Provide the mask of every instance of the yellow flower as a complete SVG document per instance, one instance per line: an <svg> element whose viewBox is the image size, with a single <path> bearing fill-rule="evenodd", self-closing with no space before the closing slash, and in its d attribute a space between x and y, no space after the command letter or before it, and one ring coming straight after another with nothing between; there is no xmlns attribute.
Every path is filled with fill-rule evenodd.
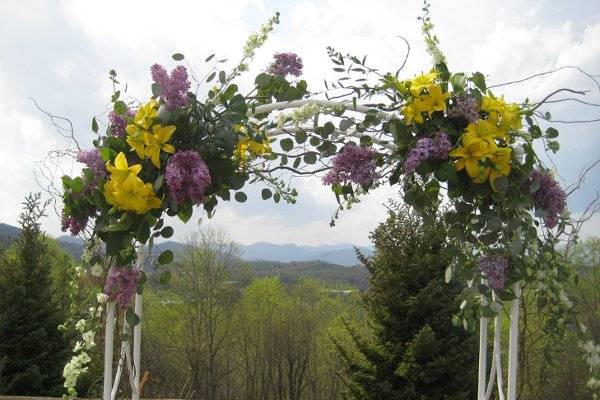
<svg viewBox="0 0 600 400"><path fill-rule="evenodd" d="M152 209L161 207L161 200L155 196L151 183L144 183L141 179L134 175L130 174L124 180L116 179L111 179L104 184L104 194L107 202L119 209L125 211L133 211L139 214L143 214Z"/></svg>
<svg viewBox="0 0 600 400"><path fill-rule="evenodd" d="M502 97L498 98L493 96L484 96L482 99L482 104L481 109L489 115L488 119L498 126L499 130L505 132L503 140L508 140L507 132L511 130L517 130L522 127L522 123L519 105L513 103L507 104Z"/></svg>
<svg viewBox="0 0 600 400"><path fill-rule="evenodd" d="M233 127L234 132L239 133L246 134L247 132L247 131L246 127L240 124L235 124L231 127Z"/></svg>
<svg viewBox="0 0 600 400"><path fill-rule="evenodd" d="M141 106L136 113L134 117L134 123L139 126L146 130L151 126L154 119L157 118L158 114L157 107L158 109L158 100L152 99L146 103Z"/></svg>
<svg viewBox="0 0 600 400"><path fill-rule="evenodd" d="M238 142L234 153L237 159L241 161L242 165L246 163L248 158L248 153L254 156L257 156L271 153L270 143L268 139L264 139L262 143L252 139L248 137L241 137Z"/></svg>
<svg viewBox="0 0 600 400"><path fill-rule="evenodd" d="M135 125L131 124L126 127L126 132L128 133L126 141L137 154L139 158L144 159L146 156L145 152L145 148L147 140L147 135L149 135L149 132Z"/></svg>
<svg viewBox="0 0 600 400"><path fill-rule="evenodd" d="M121 152L116 156L114 166L108 162L106 163L106 167L108 171L111 175L111 179L124 180L130 175L136 176L141 170L141 164L133 165L129 168L127 160L123 152Z"/></svg>
<svg viewBox="0 0 600 400"><path fill-rule="evenodd" d="M426 110L423 101L419 98L409 103L403 108L401 112L404 117L404 121L407 126L413 123L413 121L418 124L423 124L424 122L423 116L421 113Z"/></svg>
<svg viewBox="0 0 600 400"><path fill-rule="evenodd" d="M133 211L139 214L146 213L148 210L161 207L161 200L155 196L151 183L145 183L137 176L142 167L138 164L129 166L126 158L123 152L120 152L115 159L114 166L107 162L107 168L110 174L110 178L105 184L103 188L106 201L117 208L126 211Z"/></svg>
<svg viewBox="0 0 600 400"><path fill-rule="evenodd" d="M480 119L473 123L469 123L465 130L464 137L470 138L472 137L481 139L486 140L490 142L494 142L494 139L501 135L496 125L490 122L485 120Z"/></svg>
<svg viewBox="0 0 600 400"><path fill-rule="evenodd" d="M161 150L167 153L174 153L176 149L172 145L167 143L171 138L172 134L176 131L176 126L163 126L159 124L152 126L152 134L146 133L146 147L144 150L144 154L146 158L150 158L152 163L155 167L160 168L160 152Z"/></svg>
<svg viewBox="0 0 600 400"><path fill-rule="evenodd" d="M493 166L486 168L486 172L489 176L489 181L493 190L497 191L495 185L495 181L498 177L507 176L510 174L511 170L510 162L511 160L512 149L508 147L501 147L494 152L489 159Z"/></svg>
<svg viewBox="0 0 600 400"><path fill-rule="evenodd" d="M421 97L422 102L424 110L422 111L427 111L430 117L434 111L444 111L446 108L446 99L448 99L450 95L448 92L444 93L439 85L431 85L427 87L427 94Z"/></svg>
<svg viewBox="0 0 600 400"><path fill-rule="evenodd" d="M467 137L463 136L462 145L455 149L448 154L453 157L458 158L454 164L456 170L459 171L466 168L467 174L476 181L481 181L484 172L481 163L484 162L491 152L495 151L495 145L479 138L473 137Z"/></svg>
<svg viewBox="0 0 600 400"><path fill-rule="evenodd" d="M433 70L428 74L423 74L416 77L411 80L410 90L412 95L416 97L420 95L424 89L434 84L435 80L439 74Z"/></svg>

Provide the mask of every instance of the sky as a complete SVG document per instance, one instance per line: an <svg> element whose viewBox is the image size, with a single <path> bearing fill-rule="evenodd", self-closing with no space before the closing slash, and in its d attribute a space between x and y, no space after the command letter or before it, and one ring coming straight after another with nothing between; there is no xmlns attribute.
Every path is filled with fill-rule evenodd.
<svg viewBox="0 0 600 400"><path fill-rule="evenodd" d="M230 60L229 68L239 59L246 37L277 10L281 13L281 22L263 48L258 51L249 71L240 81L241 89L250 87L254 75L267 67L274 52L293 51L304 60L304 78L313 92L323 91L323 80L335 77L326 53L327 46L358 55L368 54L369 63L384 71L395 71L407 53L399 35L407 39L412 47L404 73L406 78L430 69L430 59L425 51L417 19L423 2L415 0L342 0L310 1L238 0L206 1L59 1L3 0L0 4L0 120L1 133L0 158L5 177L0 192L0 222L16 225L22 202L27 193L41 190L35 178L49 151L68 148L70 142L59 134L33 101L49 113L70 119L77 139L83 147L93 139L89 121L95 115L104 124L112 91L107 71L115 69L133 99L144 99L150 95L150 66L157 62L171 68L176 64L170 57L175 52L184 53L189 66L202 77L205 57L213 53ZM529 1L491 0L448 1L432 0L431 15L451 71L481 71L487 76L488 84L503 83L567 65L579 67L593 75L600 75L600 0L551 0ZM319 176L292 180L300 195L295 206L260 200L260 186L246 191L250 198L245 204L221 203L210 222L199 208L187 225L172 220L178 240L202 226L210 225L226 232L232 240L245 244L261 241L307 245L347 243L366 245L371 230L386 217L386 199L399 197L396 189L388 186L377 189L350 210L342 212L335 227L329 228L330 217L337 207L330 189L321 184ZM560 182L565 186L574 182L581 171L600 155L600 124L556 124L560 132L561 152L553 159ZM517 85L506 86L495 90L511 101L538 100L558 88L587 90L585 101L600 104L600 91L591 80L571 68ZM600 108L572 102L547 107L556 120L600 119ZM579 215L600 188L600 166L589 172L581 190L569 197L569 209ZM42 226L50 235L61 235L59 218L51 209ZM55 172L55 183L62 173L77 173L81 166L64 161ZM583 229L584 235L600 235L600 217L596 216Z"/></svg>

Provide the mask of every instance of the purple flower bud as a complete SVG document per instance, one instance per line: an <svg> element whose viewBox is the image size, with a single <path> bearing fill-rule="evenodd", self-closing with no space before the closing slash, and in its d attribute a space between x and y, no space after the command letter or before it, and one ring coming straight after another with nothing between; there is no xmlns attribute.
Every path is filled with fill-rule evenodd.
<svg viewBox="0 0 600 400"><path fill-rule="evenodd" d="M116 137L124 137L126 134L125 129L128 123L126 119L122 116L117 114L113 111L111 111L108 118L112 126L112 135ZM135 115L135 111L128 108L126 112L131 118Z"/></svg>
<svg viewBox="0 0 600 400"><path fill-rule="evenodd" d="M527 188L531 189L532 185L536 183L539 184L539 189L534 192L533 196L535 207L545 212L544 221L545 225L550 229L554 228L558 222L558 216L563 213L566 207L566 193L554 179L549 171L541 170L534 170L531 174Z"/></svg>
<svg viewBox="0 0 600 400"><path fill-rule="evenodd" d="M151 68L152 79L160 86L161 92L161 97L165 102L168 109L175 109L183 107L187 104L188 100L187 93L191 86L191 84L188 80L188 76L186 68L183 66L178 66L172 70L170 76L165 69L165 68L158 64L154 64Z"/></svg>
<svg viewBox="0 0 600 400"><path fill-rule="evenodd" d="M138 283L141 277L142 272L140 270L123 267L114 267L110 272L105 282L104 293L109 297L109 301L114 301L123 309L128 308L131 299L136 292Z"/></svg>
<svg viewBox="0 0 600 400"><path fill-rule="evenodd" d="M449 108L447 113L449 117L454 118L462 118L469 122L475 122L479 117L479 112L477 108L477 103L474 97L468 95L464 93L456 96L452 99L452 104Z"/></svg>
<svg viewBox="0 0 600 400"><path fill-rule="evenodd" d="M495 290L502 290L504 287L508 270L508 261L502 257L483 256L479 258L477 265L478 269L482 272L487 280L490 287Z"/></svg>
<svg viewBox="0 0 600 400"><path fill-rule="evenodd" d="M186 151L179 151L172 156L167 163L165 176L169 191L170 196L176 204L182 204L187 199L191 200L193 204L201 204L205 190L210 186L212 182L209 170L201 156L196 151L190 150Z"/></svg>
<svg viewBox="0 0 600 400"><path fill-rule="evenodd" d="M375 151L369 147L359 146L352 142L345 145L333 159L331 169L323 178L323 183L327 185L345 183L349 181L365 186L370 184L379 176L376 172L376 162L374 159Z"/></svg>
<svg viewBox="0 0 600 400"><path fill-rule="evenodd" d="M267 70L267 72L274 75L278 75L284 77L288 75L292 75L296 77L301 75L303 66L302 59L294 53L276 53L274 56L274 60L271 64Z"/></svg>

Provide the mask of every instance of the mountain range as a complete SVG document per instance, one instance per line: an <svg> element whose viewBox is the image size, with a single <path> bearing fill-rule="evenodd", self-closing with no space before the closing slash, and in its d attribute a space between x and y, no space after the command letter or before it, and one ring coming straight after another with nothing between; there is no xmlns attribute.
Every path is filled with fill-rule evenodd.
<svg viewBox="0 0 600 400"><path fill-rule="evenodd" d="M350 244L343 244L312 246L304 246L293 244L276 244L264 242L259 242L249 245L239 245L241 252L241 258L248 261L267 261L287 263L292 262L319 261L342 266L351 266L361 264L357 258L354 246ZM80 239L65 235L56 238L59 244L76 259L82 255L83 243ZM0 223L0 244L7 245L20 235L20 228L6 224ZM183 247L182 243L175 241L165 241L155 244L161 250L171 250L176 253ZM365 255L370 256L374 250L370 247L361 246L357 248Z"/></svg>

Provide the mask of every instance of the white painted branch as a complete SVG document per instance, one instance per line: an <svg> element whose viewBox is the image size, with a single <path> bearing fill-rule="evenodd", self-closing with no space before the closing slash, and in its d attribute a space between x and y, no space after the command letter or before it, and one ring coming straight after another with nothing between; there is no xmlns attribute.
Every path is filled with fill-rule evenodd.
<svg viewBox="0 0 600 400"><path fill-rule="evenodd" d="M124 360L126 356L126 342L122 342L121 349L118 363L117 370L114 381L112 384L111 400L115 400L118 390L120 383L122 372ZM123 332L127 331L128 324L126 318L124 318L123 325Z"/></svg>
<svg viewBox="0 0 600 400"><path fill-rule="evenodd" d="M508 378L508 400L516 400L517 379L518 363L519 326L520 296L521 296L520 283L518 282L513 285L513 289L516 297L511 303L509 339Z"/></svg>
<svg viewBox="0 0 600 400"><path fill-rule="evenodd" d="M286 133L294 133L302 131L307 132L314 132L314 126L310 125L303 125L298 127L285 127L282 129L274 128L270 129L265 133L269 137L274 137L282 135ZM337 129L334 131L334 135L338 136L342 135L352 137L360 138L363 134L358 132L354 129L349 129L344 131ZM380 146L393 150L396 146L392 142L383 141L373 138L373 142Z"/></svg>
<svg viewBox="0 0 600 400"><path fill-rule="evenodd" d="M480 318L480 323L479 336L480 340L479 349L479 356L478 383L478 394L477 396L478 400L483 400L485 394L486 388L487 366L487 350L488 318Z"/></svg>
<svg viewBox="0 0 600 400"><path fill-rule="evenodd" d="M134 375L135 395L132 396L132 400L139 400L140 392L139 387L141 371L140 367L141 357L141 332L142 304L143 300L142 296L136 293L134 311L140 318L140 322L133 328L133 357ZM143 271L144 259L144 247L140 244L137 249L137 268Z"/></svg>
<svg viewBox="0 0 600 400"><path fill-rule="evenodd" d="M497 385L499 400L505 400L504 389L503 376L501 362L501 334L502 330L500 314L494 318L494 359L496 367ZM495 294L494 299L495 301Z"/></svg>
<svg viewBox="0 0 600 400"><path fill-rule="evenodd" d="M489 400L491 396L492 391L494 387L494 383L496 376L496 369L495 356L493 355L492 357L490 374L485 394L484 400Z"/></svg>
<svg viewBox="0 0 600 400"><path fill-rule="evenodd" d="M311 99L304 99L302 100L286 101L267 104L255 107L254 110L251 109L247 111L247 115L250 116L266 113L271 111L302 107L309 103L315 103L322 107L343 107L347 110L354 111L362 113L366 113L370 110L374 110L385 116L388 114L373 108L358 104L357 104L355 109L352 101L335 101Z"/></svg>
<svg viewBox="0 0 600 400"><path fill-rule="evenodd" d="M107 313L105 327L105 340L104 363L104 371L103 394L103 400L111 400L112 379L113 349L114 333L116 320L115 315L115 310L116 306L115 302L108 302L107 307Z"/></svg>

